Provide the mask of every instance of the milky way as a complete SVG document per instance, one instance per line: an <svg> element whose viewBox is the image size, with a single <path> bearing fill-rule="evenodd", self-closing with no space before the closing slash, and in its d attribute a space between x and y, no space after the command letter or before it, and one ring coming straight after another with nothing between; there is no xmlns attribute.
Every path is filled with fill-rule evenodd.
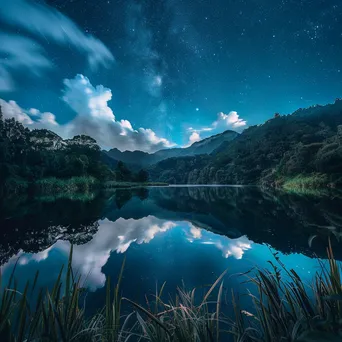
<svg viewBox="0 0 342 342"><path fill-rule="evenodd" d="M35 32L24 25L5 20L0 12L0 32L6 35L6 44L13 46L19 45L18 39L24 39L28 47L24 52L40 49L39 60L30 61L35 65L30 72L22 72L25 66L17 67L21 56L16 56L15 65L8 69L8 63L1 63L1 57L8 52L5 48L0 49L0 72L11 72L12 90L0 86L0 97L6 100L15 100L24 108L34 108L55 114L58 122L66 123L76 116L61 99L62 80L80 74L89 78L94 85L103 85L111 89L113 96L109 104L118 120L129 120L134 126L150 128L160 136L181 145L187 143L189 126L199 130L214 123L218 113L228 113L235 111L250 124L258 124L272 116L276 112L289 113L301 107L330 102L342 95L342 3L338 0L247 0L243 1L223 0L195 0L191 1L171 0L157 1L113 0L96 1L69 0L50 0L46 3L69 19L66 29L74 32L66 37L52 29L32 38ZM19 5L27 1L13 0L13 11L25 19L25 13ZM5 0L0 0L4 9L8 4Z"/></svg>

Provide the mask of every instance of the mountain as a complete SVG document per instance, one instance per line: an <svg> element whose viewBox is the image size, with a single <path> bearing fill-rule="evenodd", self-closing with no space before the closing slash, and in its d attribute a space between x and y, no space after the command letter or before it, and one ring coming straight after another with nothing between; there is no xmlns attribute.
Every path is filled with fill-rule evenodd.
<svg viewBox="0 0 342 342"><path fill-rule="evenodd" d="M264 191L256 187L162 187L151 189L119 189L114 193L104 193L87 201L78 201L65 198L52 201L46 201L19 196L18 201L9 201L0 197L0 222L2 237L0 241L0 266L21 251L28 253L36 253L47 249L59 240L67 240L76 245L84 244L92 239L105 218L109 220L114 230L120 235L120 221L132 219L136 221L145 218L155 217L161 220L176 222L189 222L197 228L205 229L232 239L237 239L244 236L256 243L268 245L285 254L299 253L312 257L327 258L326 249L329 240L332 245L335 258L342 261L342 250L339 242L342 236L342 198L340 193L334 191L334 196L310 197L297 195L292 193ZM135 238L130 230L130 241ZM139 226L139 232L143 231L143 226Z"/></svg>
<svg viewBox="0 0 342 342"><path fill-rule="evenodd" d="M85 135L80 135L64 140L58 134L46 129L38 129L30 130L13 118L4 118L0 109L0 197L5 197L27 192L33 189L50 193L74 191L89 191L90 187L102 181L115 179L114 171L104 164L101 158L101 150L94 139Z"/></svg>
<svg viewBox="0 0 342 342"><path fill-rule="evenodd" d="M185 148L178 148L166 149L158 151L152 154L140 151L128 151L122 152L116 148L112 149L108 152L104 151L107 155L115 160L125 162L123 163L144 167L157 163L161 161L169 158L189 156L193 156L203 154L209 154L216 150L221 145L224 143L228 143L235 139L239 134L234 131L228 130L224 132L210 137L194 143L190 146Z"/></svg>
<svg viewBox="0 0 342 342"><path fill-rule="evenodd" d="M38 150L42 149L49 150L58 150L63 149L66 145L66 144L60 136L53 132L49 130L45 129L36 129L32 131L31 131L29 135L29 139L34 149Z"/></svg>
<svg viewBox="0 0 342 342"><path fill-rule="evenodd" d="M57 134L49 130L45 129L35 129L28 132L29 143L32 149L36 150L57 151L62 150L66 150L71 147L78 147L87 148L91 150L98 150L99 148L95 140L89 136L83 135L74 136L73 138L64 140Z"/></svg>
<svg viewBox="0 0 342 342"><path fill-rule="evenodd" d="M0 105L0 198L33 191L50 194L63 193L87 192L102 185L107 181L134 182L148 182L148 173L140 167L136 170L128 169L125 164L112 158L106 153L102 152L95 139L86 135L78 135L68 139L64 139L57 134L47 129L38 129L30 130L14 118L4 118Z"/></svg>
<svg viewBox="0 0 342 342"><path fill-rule="evenodd" d="M336 186L342 184L342 100L337 99L335 103L323 106L318 105L298 110L292 114L282 116L278 114L273 118L260 125L250 127L227 144L223 143L211 155L199 155L173 158L159 162L149 168L150 175L153 180L172 183L209 184L256 184L270 186L285 184L293 186L311 186L318 187L322 185Z"/></svg>
<svg viewBox="0 0 342 342"><path fill-rule="evenodd" d="M117 161L121 161L126 164L133 165L138 165L145 166L153 163L152 158L153 160L153 154L145 153L147 152L137 151L128 151L122 152L116 148L114 148L106 152L105 150L102 151L107 157Z"/></svg>

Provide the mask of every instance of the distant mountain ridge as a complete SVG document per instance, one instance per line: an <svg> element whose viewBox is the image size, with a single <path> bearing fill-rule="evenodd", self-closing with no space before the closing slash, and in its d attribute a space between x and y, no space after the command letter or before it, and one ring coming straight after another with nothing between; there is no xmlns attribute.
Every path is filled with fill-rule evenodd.
<svg viewBox="0 0 342 342"><path fill-rule="evenodd" d="M138 165L144 167L154 164L166 159L170 158L192 156L204 154L211 154L223 144L228 144L240 134L232 130L228 130L224 132L199 141L194 143L190 146L185 148L178 148L164 149L151 154L140 151L126 151L122 152L116 148L107 151L103 151L106 155L115 160L124 162L125 163L133 165Z"/></svg>
<svg viewBox="0 0 342 342"><path fill-rule="evenodd" d="M275 114L274 118L268 120L262 124L249 127L229 143L222 143L212 154L206 155L180 156L161 161L149 167L148 171L152 180L157 181L178 184L246 184L261 185L267 187L279 186L294 189L342 186L342 99L337 99L335 103L322 106L318 105L296 111L292 114L286 115Z"/></svg>
<svg viewBox="0 0 342 342"><path fill-rule="evenodd" d="M99 148L95 140L87 135L77 135L70 139L63 139L56 133L46 129L35 129L29 132L29 140L33 148L37 150L44 150L53 151L64 150L71 146L80 146L88 148L91 150L95 150Z"/></svg>

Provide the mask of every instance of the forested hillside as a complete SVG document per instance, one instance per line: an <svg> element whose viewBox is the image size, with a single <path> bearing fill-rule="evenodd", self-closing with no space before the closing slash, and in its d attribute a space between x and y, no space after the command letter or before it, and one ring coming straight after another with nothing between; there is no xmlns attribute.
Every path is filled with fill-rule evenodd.
<svg viewBox="0 0 342 342"><path fill-rule="evenodd" d="M155 165L150 168L151 177L155 180L175 183L208 184L212 183L227 184L260 184L268 186L275 186L283 184L297 183L301 185L316 186L326 185L335 186L341 183L342 169L342 101L338 99L334 104L323 106L315 106L305 109L301 109L290 115L282 115L276 114L274 118L260 125L250 127L232 141L222 145L209 156L202 156L168 159Z"/></svg>
<svg viewBox="0 0 342 342"><path fill-rule="evenodd" d="M151 165L170 158L192 156L204 154L210 154L218 148L224 143L228 143L237 137L239 134L234 131L228 130L220 134L214 135L208 138L198 141L187 147L180 147L160 150L151 154L140 151L126 151L122 152L116 148L114 148L105 153L109 157L123 162L129 164L130 168L134 169Z"/></svg>
<svg viewBox="0 0 342 342"><path fill-rule="evenodd" d="M211 153L165 159L149 167L148 171L133 172L121 161L110 158L108 154L102 152L94 139L88 136L80 135L70 139L64 140L54 132L44 129L30 131L14 119L3 119L0 111L0 191L17 191L29 184L48 178L67 179L75 177L91 177L91 182L111 180L120 181L145 181L149 180L179 184L257 184L266 186L305 187L338 186L342 184L342 101L337 99L334 104L323 106L315 106L305 109L301 109L290 115L277 115L263 124L250 127L241 134L233 134L229 131L222 133L223 137L217 136L192 145L198 148L204 146L211 149ZM216 145L221 140L220 146Z"/></svg>
<svg viewBox="0 0 342 342"><path fill-rule="evenodd" d="M78 191L89 190L89 188L107 180L128 181L146 181L149 175L143 170L136 174L131 172L122 162L117 162L112 159L108 162L94 139L85 135L80 135L64 140L54 132L44 129L30 130L14 119L3 119L0 106L0 195L5 194L26 191L31 183L37 188L51 192L58 191Z"/></svg>

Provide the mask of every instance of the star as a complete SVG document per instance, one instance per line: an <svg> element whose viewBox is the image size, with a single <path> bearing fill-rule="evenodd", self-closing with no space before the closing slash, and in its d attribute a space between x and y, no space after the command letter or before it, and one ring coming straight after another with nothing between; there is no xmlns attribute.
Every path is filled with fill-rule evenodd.
<svg viewBox="0 0 342 342"><path fill-rule="evenodd" d="M159 75L157 75L156 77L155 75L154 82L153 81L154 85L159 86L163 85L162 84L162 77Z"/></svg>

